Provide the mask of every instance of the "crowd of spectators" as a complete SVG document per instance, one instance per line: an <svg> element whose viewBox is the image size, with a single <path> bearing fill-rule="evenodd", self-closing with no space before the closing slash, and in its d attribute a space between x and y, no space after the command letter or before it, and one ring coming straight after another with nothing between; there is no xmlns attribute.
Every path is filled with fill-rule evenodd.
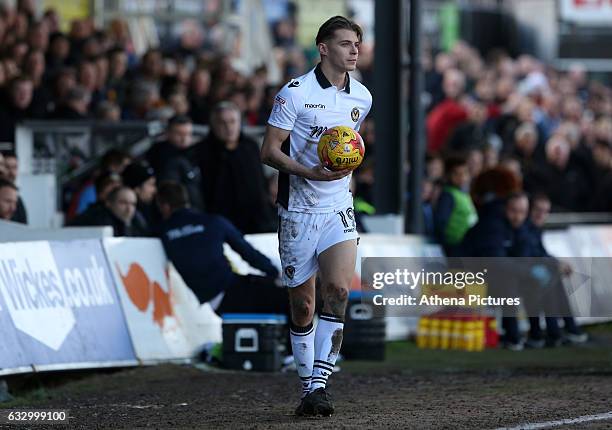
<svg viewBox="0 0 612 430"><path fill-rule="evenodd" d="M236 66L235 52L225 50L216 29L186 25L176 39L137 55L126 22L119 19L112 21L106 29L95 28L93 19L74 19L66 32L61 31L60 18L52 8L38 15L34 1L18 0L14 8L5 3L0 4L0 142L4 142L7 163L15 157L14 137L16 124L33 119L66 120L97 120L115 122L125 120L160 120L170 122L164 140L155 144L146 156L147 166L138 161L127 178L121 173L132 160L127 154L112 149L102 159L96 172L78 188L64 209L66 223L74 225L95 225L111 219L116 232L143 233L152 232L159 219L152 197L143 197L138 190L143 184L128 183L151 167L155 180L176 180L188 189L191 204L196 208L211 210L229 217L247 234L275 229L275 217L270 217L271 209L268 185L276 183L263 176L256 142L242 133L243 125L265 125L278 85L307 70L306 53L297 45L294 12L289 8L271 22L275 41L274 54L282 75L278 83L271 84L265 64L248 74ZM109 197L119 197L110 191L120 183L136 190L138 207L134 217L143 219L142 228L118 228L123 224L131 225L130 210L117 220L118 211L109 213ZM212 130L204 142L195 142L191 124L211 125ZM26 223L25 207L17 195L17 206L9 218ZM4 161L0 160L1 173L5 170ZM148 183L149 195L154 184ZM16 178L6 177L14 184Z"/></svg>
<svg viewBox="0 0 612 430"><path fill-rule="evenodd" d="M142 197L143 183L133 183L147 177L180 182L187 188L192 206L222 214L233 221L245 233L275 230L272 201L275 190L275 177L265 178L258 164L257 144L240 131L243 125L265 125L278 85L309 70L317 56L298 45L295 9L280 15L271 23L275 57L283 76L278 83L271 84L265 64L248 74L239 71L230 52L221 50L214 37L194 37L189 27L172 43L136 56L125 21L115 20L105 29L96 28L90 18L73 20L67 33L60 31L60 17L51 9L38 16L31 1L19 0L15 9L5 5L0 8L0 141L13 142L15 124L25 119L98 119L107 121L161 119L170 122L164 141L156 143L146 157L148 164L133 168L129 185L120 175L130 160L126 153L123 160L109 166L104 159L98 172L84 185L65 214L68 223L82 222L86 206L106 207L104 185L119 180L136 191L138 210L150 231L158 220L151 195L152 181ZM514 59L500 50L484 55L461 41L450 52L425 51L427 113L426 122L428 157L423 197L428 234L443 243L450 234L455 247L477 217L470 186L481 173L496 167L509 168L518 178L522 191L550 196L553 211L612 211L612 90L589 77L580 64L561 72L526 54ZM375 123L372 114L360 129L367 146L366 159L354 176L353 185L357 213L374 214ZM363 42L356 77L373 90L373 41ZM201 142L193 142L191 124L210 124L212 133ZM458 227L454 206L458 201L470 224Z"/></svg>
<svg viewBox="0 0 612 430"><path fill-rule="evenodd" d="M426 90L429 102L426 119L427 145L426 177L423 196L428 234L442 245L447 255L455 257L530 257L538 260L515 260L507 277L517 282L534 283L532 265L541 264L550 276L545 286L551 291L560 291L561 279L571 274L572 268L548 255L542 240L542 230L549 212L612 212L612 90L596 80L590 80L584 66L575 64L565 71L559 71L528 55L513 59L502 51L490 52L485 59L473 48L460 41L451 51L427 55ZM557 346L564 340L583 343L586 339L567 310L564 314L565 335L560 332L557 318L546 316L546 336L541 330L537 311L530 321L531 326L526 343L521 339L516 317L503 317L504 345L513 350L522 349L524 344L532 347ZM565 294L552 295L557 299Z"/></svg>
<svg viewBox="0 0 612 430"><path fill-rule="evenodd" d="M500 50L492 52L484 59L475 49L460 41L451 51L426 56L426 93L429 102L426 119L427 145L426 177L423 192L425 223L428 235L443 245L447 254L457 256L495 256L510 255L500 247L504 239L504 228L510 225L504 214L506 199L511 195L523 192L529 197L540 195L550 200L551 211L582 212L612 212L612 90L597 81L588 79L587 71L577 63L565 71L559 71L528 55L512 58Z"/></svg>
<svg viewBox="0 0 612 430"><path fill-rule="evenodd" d="M218 36L203 37L214 32L187 25L174 41L137 55L132 44L127 23L119 19L112 21L106 29L95 28L93 19L74 19L68 32L61 32L59 15L51 8L39 17L33 1L19 0L15 9L3 3L0 7L0 86L3 93L0 114L0 141L13 142L15 123L27 119L60 119L64 120L97 119L109 121L167 119L174 115L189 115L196 124L208 124L211 107L222 101L232 101L238 106L246 125L265 125L277 86L270 84L265 64L249 73L239 72L234 52L223 48ZM295 23L291 15L273 23L275 41L274 56L281 71L279 84L306 71L309 66L305 51L297 47Z"/></svg>
<svg viewBox="0 0 612 430"><path fill-rule="evenodd" d="M485 59L466 43L458 42L453 50L427 57L426 90L430 100L426 120L428 155L428 177L434 182L444 180L443 161L458 154L467 158L469 175L474 180L482 171L502 165L513 171L528 194L542 193L550 197L553 211L612 211L612 90L595 80L589 80L587 70L579 64L575 64L566 71L559 71L526 54L514 59L500 51L491 52Z"/></svg>

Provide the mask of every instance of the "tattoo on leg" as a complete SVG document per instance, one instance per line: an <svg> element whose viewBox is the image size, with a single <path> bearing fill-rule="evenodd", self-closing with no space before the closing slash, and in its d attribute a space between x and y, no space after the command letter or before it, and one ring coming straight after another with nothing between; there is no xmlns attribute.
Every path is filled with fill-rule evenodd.
<svg viewBox="0 0 612 430"><path fill-rule="evenodd" d="M304 319L309 317L309 311L308 300L303 297L296 297L291 300L291 309L293 320L294 318L294 323L298 323L295 320L296 318L300 320Z"/></svg>
<svg viewBox="0 0 612 430"><path fill-rule="evenodd" d="M346 290L342 289L333 289L330 293L326 298L326 304L328 304L329 309L332 314L343 317L345 313L348 297Z"/></svg>
<svg viewBox="0 0 612 430"><path fill-rule="evenodd" d="M334 297L334 298L330 297L328 300L330 310L333 315L342 316L344 316L345 311L346 307L346 303L343 302L338 300Z"/></svg>

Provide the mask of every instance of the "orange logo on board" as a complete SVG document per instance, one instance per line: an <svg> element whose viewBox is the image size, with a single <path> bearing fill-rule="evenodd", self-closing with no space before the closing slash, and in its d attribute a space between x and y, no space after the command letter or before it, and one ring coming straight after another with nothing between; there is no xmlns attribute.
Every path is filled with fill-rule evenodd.
<svg viewBox="0 0 612 430"><path fill-rule="evenodd" d="M117 262L116 267L125 289L130 300L139 311L146 312L152 301L153 305L153 321L161 328L163 328L165 316L174 316L170 296L170 292L166 293L157 281L151 281L142 267L137 263L132 263L129 267L127 275L123 275Z"/></svg>

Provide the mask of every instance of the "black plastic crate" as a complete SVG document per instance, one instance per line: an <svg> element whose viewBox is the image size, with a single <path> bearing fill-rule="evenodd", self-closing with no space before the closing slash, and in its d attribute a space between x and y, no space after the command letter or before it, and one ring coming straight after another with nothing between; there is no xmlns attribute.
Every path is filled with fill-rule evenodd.
<svg viewBox="0 0 612 430"><path fill-rule="evenodd" d="M383 310L374 308L370 299L362 300L363 294L358 291L351 291L346 312L343 338L342 353L347 359L370 360L384 360L385 356L385 346L386 324Z"/></svg>
<svg viewBox="0 0 612 430"><path fill-rule="evenodd" d="M285 315L265 314L223 314L223 367L230 369L238 369L260 371L277 371L281 368L283 359L286 353L287 322Z"/></svg>

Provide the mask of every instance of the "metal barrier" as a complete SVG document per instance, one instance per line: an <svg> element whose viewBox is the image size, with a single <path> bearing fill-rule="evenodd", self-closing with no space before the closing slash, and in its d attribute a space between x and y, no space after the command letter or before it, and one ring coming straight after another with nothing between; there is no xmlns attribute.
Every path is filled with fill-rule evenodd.
<svg viewBox="0 0 612 430"><path fill-rule="evenodd" d="M164 125L157 121L123 121L118 123L89 121L26 121L17 126L15 139L20 171L25 174L55 174L62 183L91 172L103 154L111 148L123 149L135 158L143 155L153 144L163 136ZM245 127L244 132L261 143L265 127ZM194 124L193 131L196 139L203 139L209 132L208 126ZM80 164L75 161L75 157L80 157Z"/></svg>
<svg viewBox="0 0 612 430"><path fill-rule="evenodd" d="M39 174L50 173L59 177L86 169L87 163L98 158L110 148L128 149L134 143L144 138L159 134L162 130L161 122L125 121L117 123L92 121L25 121L16 128L15 144L20 166L20 172L30 174ZM78 165L75 156L81 161Z"/></svg>
<svg viewBox="0 0 612 430"><path fill-rule="evenodd" d="M549 230L556 229L564 229L574 225L596 224L603 225L608 224L612 224L612 213L607 212L597 213L592 213L588 212L582 213L571 213L551 213L545 225L545 229Z"/></svg>

